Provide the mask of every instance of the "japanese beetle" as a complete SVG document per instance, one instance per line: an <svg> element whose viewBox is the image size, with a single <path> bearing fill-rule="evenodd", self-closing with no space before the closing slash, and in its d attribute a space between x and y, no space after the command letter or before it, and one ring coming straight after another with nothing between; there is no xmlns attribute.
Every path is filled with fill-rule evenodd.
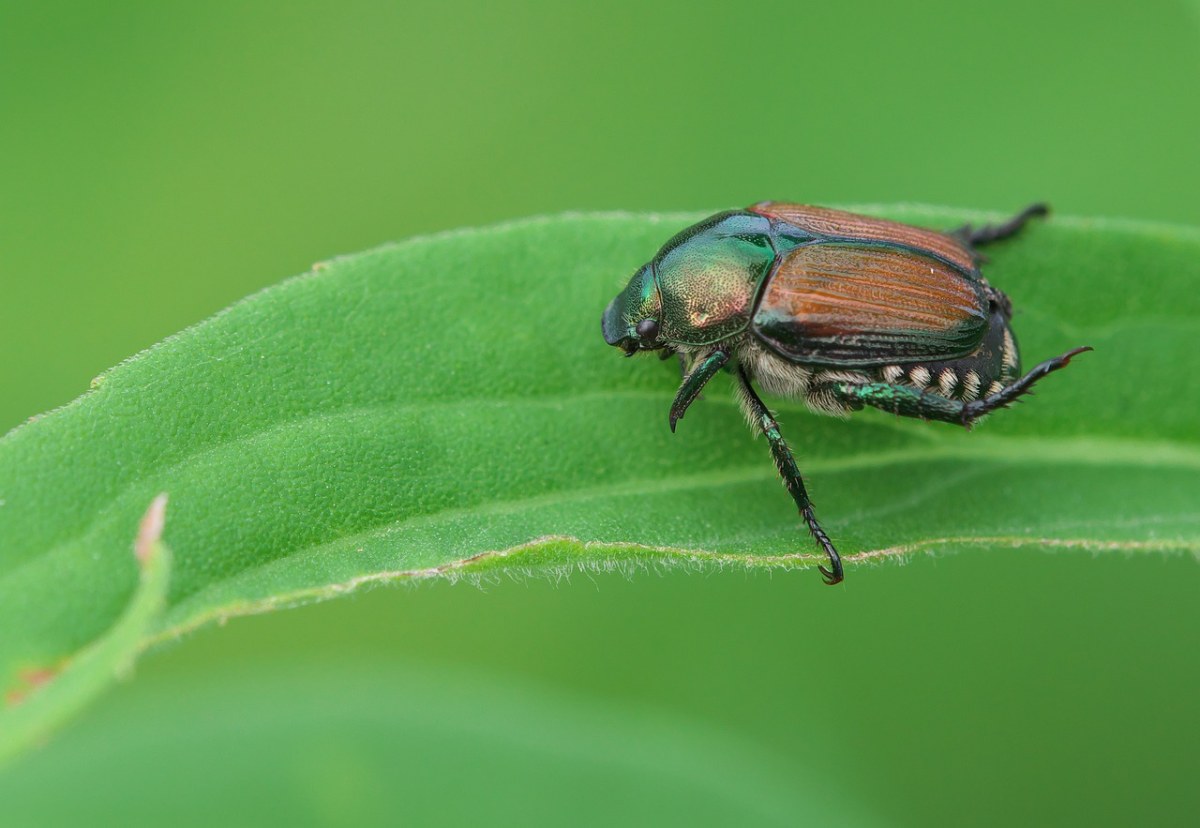
<svg viewBox="0 0 1200 828"><path fill-rule="evenodd" d="M903 416L939 420L967 427L993 410L1009 406L1042 379L1091 347L1080 347L1041 363L1021 377L1019 352L1011 328L1012 302L980 275L978 247L1015 235L1029 219L1048 213L1046 205L1034 204L1004 224L960 228L945 233L830 209L779 202L762 202L749 208L718 213L677 234L638 272L602 313L604 340L629 355L656 350L665 358L678 353L684 376L668 415L671 431L710 379L723 368L734 375L739 401L748 419L765 433L778 471L813 536L829 558L829 568L819 567L828 585L844 579L840 556L817 520L797 466L776 421L753 387L755 379L770 393L803 400L812 411L842 416L868 405Z"/></svg>

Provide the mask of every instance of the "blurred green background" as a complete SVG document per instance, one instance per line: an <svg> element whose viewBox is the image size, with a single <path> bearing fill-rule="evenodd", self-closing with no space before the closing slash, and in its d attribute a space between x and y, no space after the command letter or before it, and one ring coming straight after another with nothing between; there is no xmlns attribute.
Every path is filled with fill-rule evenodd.
<svg viewBox="0 0 1200 828"><path fill-rule="evenodd" d="M915 201L1008 211L1043 198L1061 212L1200 224L1200 12L1194 4L1156 0L1102 12L1093 4L1015 1L1001 4L921 3L365 3L0 3L0 431L76 397L99 371L239 298L332 255L439 229L572 209L672 210L729 207L767 198L843 204ZM818 822L822 824L1184 824L1196 814L1200 591L1194 559L1016 551L931 557L858 574L836 591L799 576L578 575L569 581L381 589L343 601L233 623L160 650L53 744L8 772L27 798L7 805L17 821L114 817L181 822L343 821L391 817L430 821L704 824ZM381 704L405 713L382 724L355 714Z"/></svg>

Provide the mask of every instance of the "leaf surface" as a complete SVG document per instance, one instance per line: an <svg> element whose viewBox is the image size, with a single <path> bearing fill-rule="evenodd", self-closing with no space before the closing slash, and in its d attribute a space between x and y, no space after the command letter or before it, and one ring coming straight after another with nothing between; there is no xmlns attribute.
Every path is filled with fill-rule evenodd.
<svg viewBox="0 0 1200 828"><path fill-rule="evenodd" d="M811 567L820 560L776 477L766 446L747 432L724 377L718 378L671 436L666 416L679 376L674 362L623 359L600 338L599 312L667 237L701 216L605 214L541 218L417 239L338 259L249 298L109 371L78 401L16 430L0 442L0 689L12 690L28 672L61 663L104 634L127 607L140 579L128 545L146 505L159 492L169 492L173 511L164 537L175 553L167 604L147 640L167 638L207 621L330 597L376 581L586 567ZM1012 297L1026 366L1083 343L1097 348L1040 385L1035 399L995 416L972 432L867 411L845 421L814 416L792 401L774 401L827 529L849 561L849 578L874 577L853 564L928 550L1022 547L1035 567L1037 549L1195 551L1200 545L1200 385L1187 375L1200 325L1200 233L1186 228L1055 218L990 251L984 274ZM930 207L860 208L934 228L993 218ZM796 588L823 588L814 573Z"/></svg>

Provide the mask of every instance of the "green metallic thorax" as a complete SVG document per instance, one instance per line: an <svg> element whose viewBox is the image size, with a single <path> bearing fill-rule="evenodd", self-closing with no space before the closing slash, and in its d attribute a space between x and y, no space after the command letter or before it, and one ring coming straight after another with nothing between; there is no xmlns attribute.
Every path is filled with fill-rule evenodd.
<svg viewBox="0 0 1200 828"><path fill-rule="evenodd" d="M649 317L662 325L657 343L667 346L701 346L719 342L742 333L749 325L756 300L779 255L813 238L803 232L785 233L768 218L747 210L721 212L683 231L665 244L656 256L635 274L626 288L608 305L601 324L608 344L636 341L636 325Z"/></svg>
<svg viewBox="0 0 1200 828"><path fill-rule="evenodd" d="M769 219L743 210L718 214L686 230L668 242L651 263L662 301L662 339L669 344L696 346L720 342L747 329L756 296L763 281L769 273L777 255L771 239Z"/></svg>

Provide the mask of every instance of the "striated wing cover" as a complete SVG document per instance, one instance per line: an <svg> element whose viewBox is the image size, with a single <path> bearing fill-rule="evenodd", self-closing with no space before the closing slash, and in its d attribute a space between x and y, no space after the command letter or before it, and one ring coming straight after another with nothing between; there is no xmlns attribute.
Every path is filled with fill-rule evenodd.
<svg viewBox="0 0 1200 828"><path fill-rule="evenodd" d="M753 331L771 348L794 362L830 365L859 366L944 359L967 355L979 345L986 329L989 306L980 283L939 259L904 248L835 242L817 242L797 247L782 257L766 281L752 321Z"/></svg>
<svg viewBox="0 0 1200 828"><path fill-rule="evenodd" d="M976 271L976 265L970 249L957 239L936 231L832 209L781 202L761 202L749 208L751 212L787 222L810 234L845 240L859 240L903 245L932 253L970 272Z"/></svg>

